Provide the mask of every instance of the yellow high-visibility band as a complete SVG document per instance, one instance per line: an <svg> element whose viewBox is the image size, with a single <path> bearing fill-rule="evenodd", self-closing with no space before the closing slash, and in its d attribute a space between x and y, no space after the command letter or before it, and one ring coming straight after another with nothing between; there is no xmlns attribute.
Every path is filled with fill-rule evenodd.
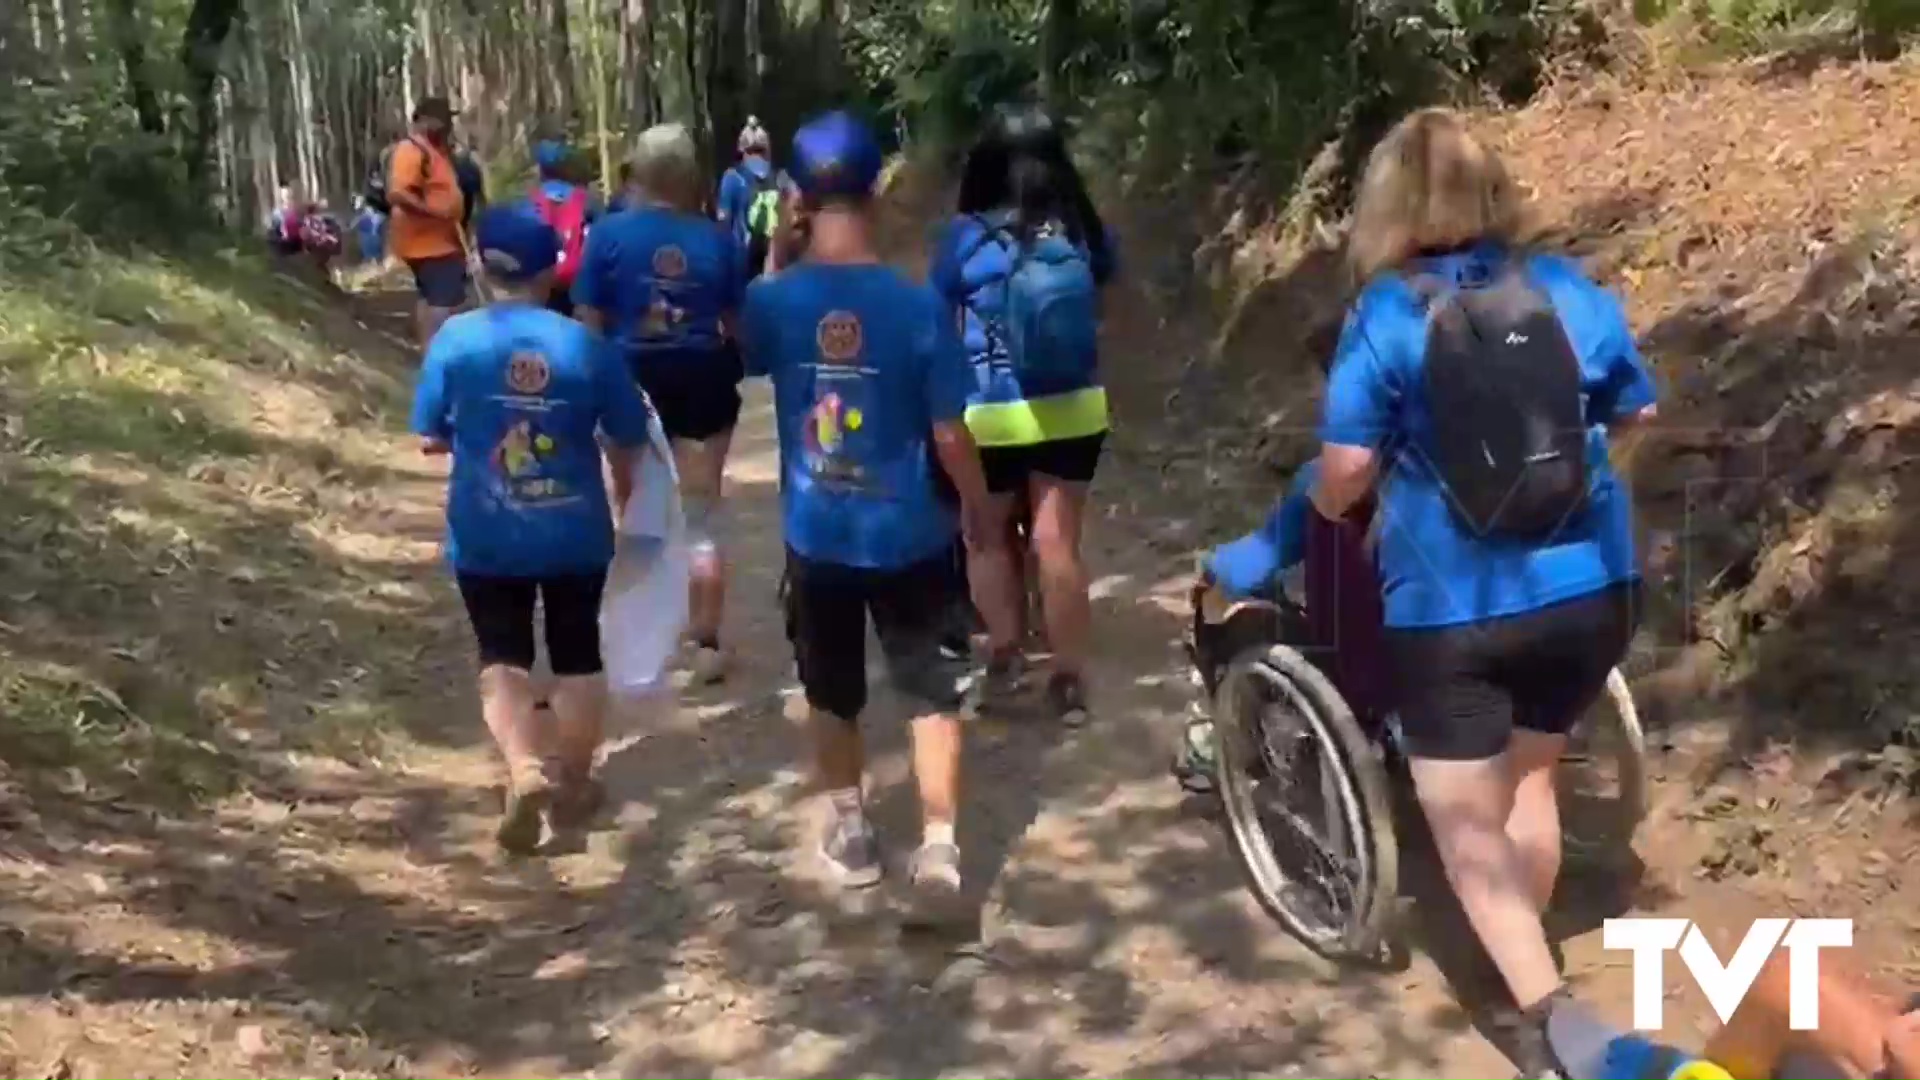
<svg viewBox="0 0 1920 1080"><path fill-rule="evenodd" d="M1094 435L1107 431L1110 426L1107 398L1103 387L1095 387L1023 401L983 403L969 406L965 413L965 421L977 444L988 447L1022 446Z"/></svg>

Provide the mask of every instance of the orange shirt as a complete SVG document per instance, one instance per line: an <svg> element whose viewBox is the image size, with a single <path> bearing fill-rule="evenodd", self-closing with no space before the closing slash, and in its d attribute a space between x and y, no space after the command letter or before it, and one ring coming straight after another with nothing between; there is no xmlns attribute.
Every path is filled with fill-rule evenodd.
<svg viewBox="0 0 1920 1080"><path fill-rule="evenodd" d="M458 222L464 202L451 159L445 152L421 140L406 138L397 143L391 158L388 191L410 193L446 218L427 217L410 211L395 202L389 221L389 249L402 260L417 260L460 254L463 250Z"/></svg>

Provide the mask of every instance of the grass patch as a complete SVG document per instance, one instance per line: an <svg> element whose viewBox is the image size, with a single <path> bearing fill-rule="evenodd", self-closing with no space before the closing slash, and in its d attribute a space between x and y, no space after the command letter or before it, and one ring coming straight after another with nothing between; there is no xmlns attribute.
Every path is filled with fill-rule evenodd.
<svg viewBox="0 0 1920 1080"><path fill-rule="evenodd" d="M0 754L13 778L31 788L108 793L180 809L226 795L290 750L357 759L379 756L407 723L428 720L444 703L424 700L417 665L442 634L441 591L420 586L433 569L429 473L396 469L398 427L409 383L405 359L356 321L339 296L280 273L264 256L216 248L176 255L104 249L66 225L0 201L0 520L0 726Z"/></svg>

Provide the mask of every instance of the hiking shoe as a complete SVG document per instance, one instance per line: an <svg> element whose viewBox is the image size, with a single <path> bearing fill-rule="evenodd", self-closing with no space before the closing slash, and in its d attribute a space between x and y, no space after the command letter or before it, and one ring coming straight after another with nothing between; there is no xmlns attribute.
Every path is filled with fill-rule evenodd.
<svg viewBox="0 0 1920 1080"><path fill-rule="evenodd" d="M1046 694L1049 707L1062 724L1075 729L1085 724L1089 717L1085 698L1084 683L1080 676L1057 672L1048 681Z"/></svg>
<svg viewBox="0 0 1920 1080"><path fill-rule="evenodd" d="M607 793L604 783L599 778L590 776L564 784L551 800L549 818L555 830L576 830L590 827L605 807L607 800Z"/></svg>
<svg viewBox="0 0 1920 1080"><path fill-rule="evenodd" d="M1181 745L1175 756L1172 772L1184 791L1197 795L1211 795L1217 792L1217 768L1215 735L1211 718L1196 718L1189 720L1183 732Z"/></svg>
<svg viewBox="0 0 1920 1080"><path fill-rule="evenodd" d="M1018 690L1021 677L1023 658L1017 649L989 656L983 669L973 682L967 705L969 713L978 714L1005 709Z"/></svg>
<svg viewBox="0 0 1920 1080"><path fill-rule="evenodd" d="M509 781L503 814L496 830L496 840L502 850L515 855L533 854L538 848L542 837L543 819L552 799L552 787L536 766L529 769L516 769Z"/></svg>
<svg viewBox="0 0 1920 1080"><path fill-rule="evenodd" d="M913 859L910 881L911 898L906 917L908 925L926 927L944 926L962 920L965 914L960 867L960 852L956 845L946 843L922 845Z"/></svg>
<svg viewBox="0 0 1920 1080"><path fill-rule="evenodd" d="M839 884L847 888L867 888L878 883L883 872L878 841L870 825L865 820L839 815L831 823L820 845L820 856Z"/></svg>
<svg viewBox="0 0 1920 1080"><path fill-rule="evenodd" d="M727 659L723 651L715 645L696 645L690 667L693 681L699 685L713 685L722 682L726 676Z"/></svg>
<svg viewBox="0 0 1920 1080"><path fill-rule="evenodd" d="M1548 1030L1550 1018L1557 1009L1585 1010L1573 1000L1569 989L1563 985L1545 1000L1528 1009L1515 1008L1509 1001L1490 1007L1486 1016L1489 1040L1515 1065L1518 1080L1566 1080L1574 1074L1561 1059Z"/></svg>

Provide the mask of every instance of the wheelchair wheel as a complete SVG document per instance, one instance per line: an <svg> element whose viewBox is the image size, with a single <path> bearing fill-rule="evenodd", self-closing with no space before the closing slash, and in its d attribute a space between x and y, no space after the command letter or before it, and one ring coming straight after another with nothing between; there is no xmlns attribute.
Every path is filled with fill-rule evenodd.
<svg viewBox="0 0 1920 1080"><path fill-rule="evenodd" d="M1559 788L1562 793L1564 845L1569 856L1593 859L1628 849L1635 831L1647 812L1646 736L1625 676L1616 667L1608 676L1604 693L1577 730L1560 762Z"/></svg>
<svg viewBox="0 0 1920 1080"><path fill-rule="evenodd" d="M1214 700L1218 786L1234 847L1256 897L1273 917L1316 952L1331 958L1377 961L1387 956L1390 917L1398 891L1398 855L1385 772L1378 751L1364 736L1352 713L1327 678L1299 652L1281 644L1242 651L1223 672Z"/></svg>

